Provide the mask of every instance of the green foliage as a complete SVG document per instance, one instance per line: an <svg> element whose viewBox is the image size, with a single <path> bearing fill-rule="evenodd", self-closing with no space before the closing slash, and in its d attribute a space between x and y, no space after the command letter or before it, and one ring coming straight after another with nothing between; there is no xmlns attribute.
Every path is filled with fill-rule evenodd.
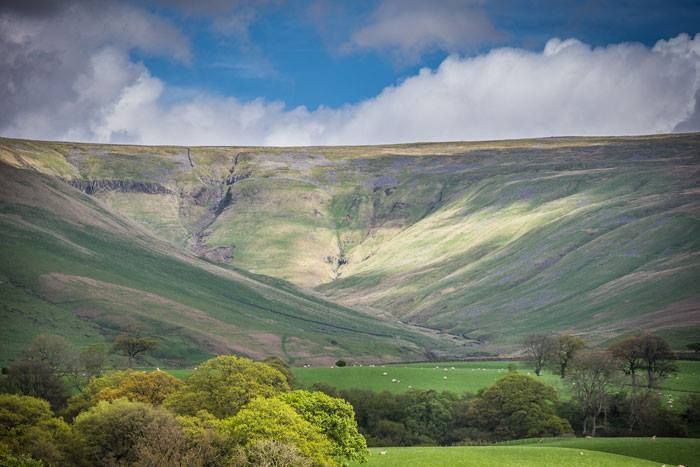
<svg viewBox="0 0 700 467"><path fill-rule="evenodd" d="M335 364L336 367L343 367L347 366L347 362L346 361L341 359L342 360L337 360Z"/></svg>
<svg viewBox="0 0 700 467"><path fill-rule="evenodd" d="M577 353L585 347L585 341L580 337L568 334L562 334L555 337L552 351L555 363L556 363L561 378L565 378L567 369L571 361L573 360Z"/></svg>
<svg viewBox="0 0 700 467"><path fill-rule="evenodd" d="M21 457L23 454L50 464L66 464L79 448L79 444L70 426L65 423L62 419L54 417L47 401L28 396L0 394L0 451L4 449Z"/></svg>
<svg viewBox="0 0 700 467"><path fill-rule="evenodd" d="M263 363L264 363L276 369L282 373L285 377L290 388L294 387L295 383L295 378L289 366L280 358L275 356L264 358Z"/></svg>
<svg viewBox="0 0 700 467"><path fill-rule="evenodd" d="M365 439L358 431L353 408L349 403L339 398L331 397L321 392L311 392L299 390L276 397L290 406L307 421L319 429L333 443L332 456L339 459L354 460L364 460L367 455L367 445Z"/></svg>
<svg viewBox="0 0 700 467"><path fill-rule="evenodd" d="M7 392L14 392L43 399L49 401L54 409L58 409L64 405L69 395L68 389L60 375L56 373L49 363L43 361L23 359L12 364L8 369L4 383Z"/></svg>
<svg viewBox="0 0 700 467"><path fill-rule="evenodd" d="M293 446L305 456L322 465L332 465L333 445L320 429L307 421L289 405L277 398L270 399L256 398L239 411L235 416L226 419L221 422L220 429L238 444L248 447L261 440L270 439Z"/></svg>
<svg viewBox="0 0 700 467"><path fill-rule="evenodd" d="M123 379L115 386L105 387L96 394L96 400L112 400L120 398L126 398L133 401L144 402L156 405L160 405L171 394L177 391L183 384L180 380L162 371L159 370L151 372L127 372Z"/></svg>
<svg viewBox="0 0 700 467"><path fill-rule="evenodd" d="M272 397L290 390L287 380L280 371L264 363L252 361L243 357L227 356L218 356L200 365L187 379L182 387L166 399L165 405L179 414L193 415L202 410L207 411L219 418L224 418L232 416L243 406L255 397Z"/></svg>
<svg viewBox="0 0 700 467"><path fill-rule="evenodd" d="M478 438L501 440L543 436L555 436L573 431L567 421L555 415L555 403L558 398L554 389L530 377L517 374L508 374L492 386L484 390L469 404L468 415L472 426L480 430L473 434Z"/></svg>
<svg viewBox="0 0 700 467"><path fill-rule="evenodd" d="M163 431L167 427L177 430L179 426L171 413L161 408L156 408L148 404L140 402L132 402L125 399L118 399L112 402L103 401L77 416L74 422L75 429L81 436L84 441L85 449L84 458L90 465L122 465L136 462L139 458L139 447L142 442L151 438L153 431Z"/></svg>

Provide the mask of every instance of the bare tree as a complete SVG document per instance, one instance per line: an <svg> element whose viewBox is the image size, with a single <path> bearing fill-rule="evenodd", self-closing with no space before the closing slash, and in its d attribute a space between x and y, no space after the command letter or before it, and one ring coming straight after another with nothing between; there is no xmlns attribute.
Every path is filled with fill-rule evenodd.
<svg viewBox="0 0 700 467"><path fill-rule="evenodd" d="M530 361L533 363L536 375L540 376L541 372L552 352L554 341L549 335L543 334L534 334L526 337L524 343L526 352Z"/></svg>
<svg viewBox="0 0 700 467"><path fill-rule="evenodd" d="M582 429L583 434L589 434L595 437L598 426L598 419L601 414L607 411L611 391L615 383L616 366L612 356L606 352L595 352L589 351L580 353L573 360L569 377L573 399L579 403L584 417Z"/></svg>
<svg viewBox="0 0 700 467"><path fill-rule="evenodd" d="M565 378L567 369L569 364L573 359L577 353L585 347L585 341L580 337L568 334L563 334L556 337L553 347L553 357L558 366L560 377Z"/></svg>

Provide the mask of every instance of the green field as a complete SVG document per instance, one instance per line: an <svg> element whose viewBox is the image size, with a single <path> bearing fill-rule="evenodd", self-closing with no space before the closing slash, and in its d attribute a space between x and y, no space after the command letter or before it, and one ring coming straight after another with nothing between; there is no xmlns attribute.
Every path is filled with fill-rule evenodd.
<svg viewBox="0 0 700 467"><path fill-rule="evenodd" d="M337 368L333 367L317 368L293 368L292 370L300 386L308 387L315 383L324 383L340 389L356 388L377 391L404 392L411 389L448 391L460 394L466 392L475 393L480 389L489 386L508 373L508 364L514 364L525 375L529 371L527 365L521 362L453 362L451 363L401 364ZM542 376L543 381L556 387L563 387L560 378L550 372L544 372Z"/></svg>
<svg viewBox="0 0 700 467"><path fill-rule="evenodd" d="M315 383L327 384L340 389L360 388L376 391L404 392L413 389L448 391L460 394L466 392L475 393L479 390L492 384L507 373L509 365L514 365L523 374L533 374L526 362L492 361L468 362L401 364L345 367L293 368L292 370L300 386L309 387ZM671 406L680 407L684 397L691 393L700 394L700 361L678 361L679 372L663 381L657 391L665 402L671 401ZM566 397L568 392L566 384L555 374L546 370L541 375L540 380L558 389L562 397Z"/></svg>
<svg viewBox="0 0 700 467"><path fill-rule="evenodd" d="M421 447L399 448L379 448L371 449L371 455L368 464L352 464L354 465L407 467L408 466L437 467L544 467L632 467L659 466L659 463L638 458L580 449L548 447L488 446L486 447ZM667 463L673 463L670 458Z"/></svg>
<svg viewBox="0 0 700 467"><path fill-rule="evenodd" d="M516 444L520 445L535 444L539 446L582 449L593 451L598 451L651 460L663 463L670 463L675 465L696 466L700 465L700 439L677 438L568 438L555 440L533 440L509 442L508 444Z"/></svg>

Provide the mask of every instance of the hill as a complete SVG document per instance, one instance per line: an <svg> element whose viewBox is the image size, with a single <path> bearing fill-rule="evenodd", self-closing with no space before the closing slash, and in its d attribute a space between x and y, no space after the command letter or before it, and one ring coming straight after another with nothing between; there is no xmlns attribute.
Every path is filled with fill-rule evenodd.
<svg viewBox="0 0 700 467"><path fill-rule="evenodd" d="M405 325L390 323L329 302L315 294L302 291L289 283L218 266L185 252L158 238L135 222L108 210L104 204L74 188L61 179L32 170L22 170L0 163L0 317L0 354L4 363L13 357L38 333L61 334L79 345L112 340L118 333L136 331L157 337L161 344L153 362L172 365L192 364L215 354L236 352L258 358L277 354L293 362L328 363L340 358L391 360L424 358L426 350L450 352L455 347L447 341Z"/></svg>
<svg viewBox="0 0 700 467"><path fill-rule="evenodd" d="M459 336L483 350L513 349L524 335L534 331L572 330L601 343L640 329L661 333L678 346L697 338L700 327L700 221L700 134L618 138L560 138L497 142L421 144L357 147L269 148L123 146L0 140L0 160L17 167L32 169L63 180L92 197L109 212L134 221L176 247L222 265L282 279L318 291L331 300L375 315Z"/></svg>

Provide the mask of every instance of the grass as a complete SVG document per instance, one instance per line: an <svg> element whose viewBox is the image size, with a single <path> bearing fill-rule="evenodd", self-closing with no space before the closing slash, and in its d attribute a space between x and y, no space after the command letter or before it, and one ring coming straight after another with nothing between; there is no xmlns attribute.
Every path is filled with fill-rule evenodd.
<svg viewBox="0 0 700 467"><path fill-rule="evenodd" d="M700 439L684 438L569 438L565 439L545 440L542 441L532 440L514 442L519 445L534 444L545 447L570 448L604 452L654 461L661 463L690 466L700 465Z"/></svg>
<svg viewBox="0 0 700 467"><path fill-rule="evenodd" d="M453 362L351 366L342 368L332 367L292 368L297 384L307 388L316 383L322 383L341 389L362 389L399 393L413 389L447 391L459 394L466 393L477 393L480 389L490 386L507 373L509 366L514 366L523 374L533 374L529 366L523 362L497 361L486 361L482 362ZM676 410L684 410L684 398L691 394L700 394L700 361L678 361L679 372L662 381L657 391L663 403ZM539 380L556 388L561 398L569 398L569 390L565 382L561 380L557 374L544 370Z"/></svg>
<svg viewBox="0 0 700 467"><path fill-rule="evenodd" d="M509 364L515 365L522 373L528 374L528 366L519 362L454 362L452 363L417 364L401 364L337 368L333 367L317 368L292 368L299 386L308 387L315 383L324 383L340 389L364 389L376 391L404 392L411 389L448 391L460 394L465 392L474 393L483 388L491 385L507 374ZM559 377L549 372L544 372L541 381L556 387L564 388Z"/></svg>
<svg viewBox="0 0 700 467"><path fill-rule="evenodd" d="M79 345L110 340L117 334L134 328L159 339L160 344L152 362L163 366L190 365L219 353L241 353L257 358L269 355L281 355L291 361L328 362L354 355L369 359L398 359L419 357L429 345L448 348L447 344L402 325L379 320L345 307L334 304L290 285L277 287L278 280L260 281L256 276L222 268L180 252L176 247L157 238L137 224L107 210L103 205L60 182L32 171L20 170L0 165L0 289L3 299L0 303L0 339L3 343L0 360L8 362L37 334L44 332L64 335Z"/></svg>
<svg viewBox="0 0 700 467"><path fill-rule="evenodd" d="M186 148L55 143L0 139L0 160L17 167L30 167L48 175L95 180L125 179L159 183L174 192L170 195L111 192L99 194L101 229L119 231L118 237L136 235L127 218L181 247L200 234L208 247L232 247L231 265L315 288L329 299L382 316L452 333L454 345L421 337L402 326L396 345L385 342L365 350L361 338L321 339L321 328L311 329L288 315L325 316L325 311L292 300L287 317L269 318L269 309L285 308L286 298L261 301L266 312L256 316L258 299L248 300L239 287L227 294L222 282L196 273L191 285L183 279L189 274L183 269L169 286L162 268L171 264L165 261L147 275L118 265L106 267L69 266L122 285L143 283L146 291L209 314L229 324L239 323L280 338L273 348L297 364L318 353L353 358L372 355L383 360L406 359L421 353L428 341L439 342L438 352L509 351L518 348L524 334L567 329L604 344L633 330L650 330L666 336L678 348L694 339L700 329L696 304L700 293L700 225L697 180L699 134L632 138L562 138L497 142L422 144L325 148L191 148L189 160ZM80 225L93 212L69 200L72 218L60 203L49 203L57 192L62 200L74 196L55 186L34 215L51 210L58 218L53 224L44 222L44 232L13 224L14 242L30 263L77 264L81 260L50 232L66 217L69 224ZM367 329L360 316L335 305L322 305L337 311L329 317ZM207 218L228 186L224 180L234 180L230 206L209 222ZM43 261L32 260L32 241L47 245L54 241L61 248L42 251ZM27 295L23 298L29 311L42 306L33 285ZM267 345L241 332L235 336L243 347ZM87 320L63 309L65 321L84 328ZM189 354L178 335L170 337L180 354ZM241 293L235 308L247 313L232 313L227 301ZM34 315L24 324L35 330L44 327ZM6 216L30 216L25 207L22 213L8 206ZM108 306L103 314L111 326L117 313ZM0 201L7 205L15 195L6 189ZM80 232L58 232L69 240ZM97 253L104 263L117 259ZM161 321L167 310L160 308L156 321ZM141 244L155 241L142 233ZM98 308L94 293L88 308ZM170 332L183 323L171 322ZM342 342L337 350L329 340Z"/></svg>
<svg viewBox="0 0 700 467"><path fill-rule="evenodd" d="M569 467L630 467L659 466L659 463L632 457L589 450L553 447L515 446L489 446L485 447L419 447L397 448L372 448L368 464L353 464L351 465L383 466L468 467L526 467L530 466ZM672 459L666 461L671 463Z"/></svg>

